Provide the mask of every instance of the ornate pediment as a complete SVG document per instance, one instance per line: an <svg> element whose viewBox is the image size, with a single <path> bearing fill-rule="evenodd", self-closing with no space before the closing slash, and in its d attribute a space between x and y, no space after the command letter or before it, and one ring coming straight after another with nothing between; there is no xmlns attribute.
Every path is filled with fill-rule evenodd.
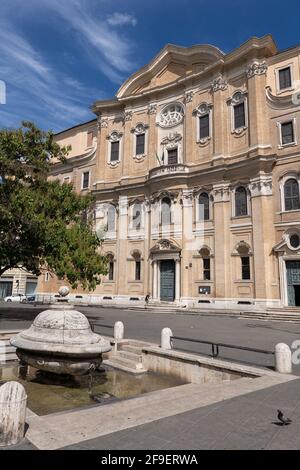
<svg viewBox="0 0 300 470"><path fill-rule="evenodd" d="M123 98L129 96L142 94L147 92L152 89L163 87L168 84L174 83L178 80L200 72L215 63L224 58L224 54L221 50L214 46L208 45L198 45L186 48L169 44L165 46L153 60L148 64L129 77L120 88L117 94L117 98Z"/></svg>
<svg viewBox="0 0 300 470"><path fill-rule="evenodd" d="M180 252L181 250L175 243L167 239L161 239L150 249L150 253L155 253L163 251L172 252Z"/></svg>
<svg viewBox="0 0 300 470"><path fill-rule="evenodd" d="M273 248L273 252L277 253L293 255L300 255L300 227L291 227L283 234L282 238Z"/></svg>

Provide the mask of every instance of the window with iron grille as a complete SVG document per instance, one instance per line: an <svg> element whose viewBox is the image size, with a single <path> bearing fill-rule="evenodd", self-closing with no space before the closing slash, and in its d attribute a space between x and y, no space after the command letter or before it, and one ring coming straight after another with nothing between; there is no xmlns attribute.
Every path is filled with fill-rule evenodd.
<svg viewBox="0 0 300 470"><path fill-rule="evenodd" d="M242 276L242 280L250 280L250 258L248 257L241 257Z"/></svg>
<svg viewBox="0 0 300 470"><path fill-rule="evenodd" d="M108 280L113 281L114 279L114 262L112 261L109 262L109 267Z"/></svg>
<svg viewBox="0 0 300 470"><path fill-rule="evenodd" d="M299 184L297 180L296 179L290 178L285 182L284 189L284 196L285 210L287 211L300 209L300 201L299 188Z"/></svg>
<svg viewBox="0 0 300 470"><path fill-rule="evenodd" d="M209 197L207 193L201 193L199 197L199 219L200 221L203 217L204 220L209 220L210 216L209 211Z"/></svg>
<svg viewBox="0 0 300 470"><path fill-rule="evenodd" d="M178 158L178 149L176 148L174 149L172 149L168 150L168 165L177 164Z"/></svg>
<svg viewBox="0 0 300 470"><path fill-rule="evenodd" d="M118 161L119 159L119 141L115 141L117 142L111 142L111 152L110 161Z"/></svg>
<svg viewBox="0 0 300 470"><path fill-rule="evenodd" d="M89 172L84 172L83 175L82 185L82 189L85 189L89 187Z"/></svg>
<svg viewBox="0 0 300 470"><path fill-rule="evenodd" d="M145 153L145 134L140 134L136 135L136 155L141 155Z"/></svg>
<svg viewBox="0 0 300 470"><path fill-rule="evenodd" d="M243 102L235 105L234 106L234 129L238 129L244 127L245 125L245 103Z"/></svg>
<svg viewBox="0 0 300 470"><path fill-rule="evenodd" d="M206 114L206 115L200 117L199 119L200 133L199 131L200 139L204 139L210 136L209 116L209 114Z"/></svg>
<svg viewBox="0 0 300 470"><path fill-rule="evenodd" d="M294 132L293 123L292 121L288 121L290 122L281 123L281 137L282 145L288 144L290 143L294 143Z"/></svg>
<svg viewBox="0 0 300 470"><path fill-rule="evenodd" d="M279 86L280 90L286 89L291 87L292 84L291 79L291 68L289 67L287 67L280 70L279 71Z"/></svg>
<svg viewBox="0 0 300 470"><path fill-rule="evenodd" d="M247 201L247 192L245 188L241 186L236 189L235 194L235 215L238 216L243 216L248 214Z"/></svg>
<svg viewBox="0 0 300 470"><path fill-rule="evenodd" d="M135 264L135 279L136 281L140 281L141 279L141 261L136 261Z"/></svg>
<svg viewBox="0 0 300 470"><path fill-rule="evenodd" d="M206 280L210 280L211 276L210 271L210 258L203 258L203 279Z"/></svg>

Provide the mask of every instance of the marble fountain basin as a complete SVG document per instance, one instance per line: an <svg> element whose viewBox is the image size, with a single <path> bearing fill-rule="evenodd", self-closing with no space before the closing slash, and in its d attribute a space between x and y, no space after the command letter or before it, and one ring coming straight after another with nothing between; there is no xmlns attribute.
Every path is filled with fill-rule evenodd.
<svg viewBox="0 0 300 470"><path fill-rule="evenodd" d="M16 352L21 362L32 366L38 369L60 374L81 375L86 374L99 367L102 362L102 354L111 350L110 342L98 335L92 332L88 319L81 312L74 310L72 306L67 304L66 305L58 304L40 313L29 328L14 336L10 341L13 346L17 348Z"/></svg>

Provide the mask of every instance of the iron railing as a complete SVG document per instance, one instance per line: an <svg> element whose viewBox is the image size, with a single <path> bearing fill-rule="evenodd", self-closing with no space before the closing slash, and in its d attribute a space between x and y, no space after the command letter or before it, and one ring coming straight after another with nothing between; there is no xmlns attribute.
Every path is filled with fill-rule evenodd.
<svg viewBox="0 0 300 470"><path fill-rule="evenodd" d="M274 351L270 351L262 349L252 348L243 346L239 346L225 343L218 343L220 342L202 340L176 336L172 336L171 339L171 345L173 341L173 340L186 341L204 344L211 345L212 351L212 357L215 357L214 358L219 356L219 347L223 347L231 349L235 349L247 351L264 354L271 355L275 355Z"/></svg>

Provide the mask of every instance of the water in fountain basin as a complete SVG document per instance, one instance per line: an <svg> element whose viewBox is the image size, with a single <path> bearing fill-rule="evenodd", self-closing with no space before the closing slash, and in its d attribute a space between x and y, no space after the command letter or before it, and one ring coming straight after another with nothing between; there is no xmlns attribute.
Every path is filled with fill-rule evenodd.
<svg viewBox="0 0 300 470"><path fill-rule="evenodd" d="M180 385L184 383L172 377L149 373L137 376L103 366L101 370L93 372L92 377L88 376L64 376L40 371L32 367L22 366L18 363L12 364L0 367L0 384L10 380L15 380L23 384L26 390L28 397L28 407L38 415L42 415L69 410L81 407L92 406L96 404L105 404L112 400L129 398L153 391Z"/></svg>

